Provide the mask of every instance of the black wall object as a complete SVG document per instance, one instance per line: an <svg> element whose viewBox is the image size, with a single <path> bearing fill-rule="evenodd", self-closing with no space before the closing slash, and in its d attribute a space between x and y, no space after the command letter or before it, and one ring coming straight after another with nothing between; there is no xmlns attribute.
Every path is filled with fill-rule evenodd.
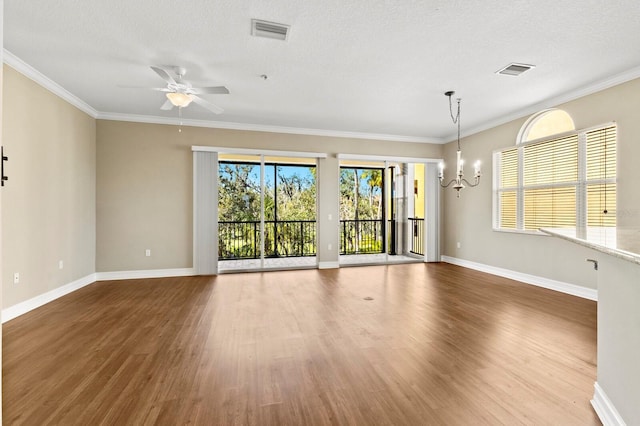
<svg viewBox="0 0 640 426"><path fill-rule="evenodd" d="M4 169L4 165L5 161L8 161L8 157L4 155L4 149L3 145L0 149L1 153L1 169L0 174L1 178L0 180L1 186L4 186L6 180L7 182L8 178L5 174Z"/></svg>

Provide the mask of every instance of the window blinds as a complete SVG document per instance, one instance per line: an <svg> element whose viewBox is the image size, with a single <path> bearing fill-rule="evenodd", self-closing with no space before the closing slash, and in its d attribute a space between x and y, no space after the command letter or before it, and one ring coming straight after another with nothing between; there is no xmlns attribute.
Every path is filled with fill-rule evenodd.
<svg viewBox="0 0 640 426"><path fill-rule="evenodd" d="M586 132L586 159L587 227L616 227L616 186L615 182L617 170L616 151L617 130L615 126L609 126L604 128Z"/></svg>
<svg viewBox="0 0 640 426"><path fill-rule="evenodd" d="M516 215L517 211L517 195L516 190L518 186L518 148L511 148L501 152L499 160L500 178L500 186L503 190L499 194L500 217L499 224L499 228L512 229L517 229L517 223Z"/></svg>
<svg viewBox="0 0 640 426"><path fill-rule="evenodd" d="M576 227L576 185L578 178L578 134L523 146L524 228L526 230L535 230L542 227Z"/></svg>
<svg viewBox="0 0 640 426"><path fill-rule="evenodd" d="M521 145L496 152L496 206L494 223L497 228L530 231L543 227L610 227L616 225L616 125L610 125L605 127L579 132L548 140Z"/></svg>

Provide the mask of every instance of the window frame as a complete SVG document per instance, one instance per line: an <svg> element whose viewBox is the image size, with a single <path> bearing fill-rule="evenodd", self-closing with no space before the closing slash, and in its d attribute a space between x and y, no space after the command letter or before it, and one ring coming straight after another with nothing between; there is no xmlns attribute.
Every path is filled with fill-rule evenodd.
<svg viewBox="0 0 640 426"><path fill-rule="evenodd" d="M497 149L492 152L493 187L492 194L492 231L533 235L547 235L537 230L525 229L524 219L524 194L526 189L543 188L556 188L561 185L575 187L576 201L576 235L586 237L588 224L588 186L599 184L613 184L617 186L617 172L614 178L596 179L587 180L587 133L594 131L614 127L616 132L615 141L617 150L619 132L615 121L609 122L577 130L567 131L524 142L520 138L528 132L521 130L518 135L518 140L515 146ZM577 181L539 185L524 186L524 149L528 146L565 138L577 134L578 146L578 172ZM502 153L510 150L517 150L517 185L513 187L501 188L501 169L500 158ZM515 228L501 228L500 194L504 192L515 192L516 196ZM529 119L522 128L525 128L536 121ZM549 110L545 110L535 115L536 119Z"/></svg>

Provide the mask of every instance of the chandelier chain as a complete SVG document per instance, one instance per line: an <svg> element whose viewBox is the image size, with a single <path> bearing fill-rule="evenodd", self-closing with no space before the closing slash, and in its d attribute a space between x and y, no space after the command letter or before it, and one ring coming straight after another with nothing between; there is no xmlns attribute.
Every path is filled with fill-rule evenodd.
<svg viewBox="0 0 640 426"><path fill-rule="evenodd" d="M450 114L452 120L454 124L457 124L457 149L460 150L460 130L461 126L460 121L460 110L461 98L457 98L457 112L454 118L453 109L451 95L448 95L449 100Z"/></svg>

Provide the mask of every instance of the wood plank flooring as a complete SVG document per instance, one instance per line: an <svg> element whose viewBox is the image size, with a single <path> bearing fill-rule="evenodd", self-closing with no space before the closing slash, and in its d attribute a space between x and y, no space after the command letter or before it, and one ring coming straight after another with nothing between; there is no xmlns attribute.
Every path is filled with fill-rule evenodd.
<svg viewBox="0 0 640 426"><path fill-rule="evenodd" d="M409 264L321 270L306 270L196 277L98 282L6 323L3 327L3 417L6 425L144 425L148 424L245 425L600 425L589 403L596 375L596 303L448 264Z"/></svg>

